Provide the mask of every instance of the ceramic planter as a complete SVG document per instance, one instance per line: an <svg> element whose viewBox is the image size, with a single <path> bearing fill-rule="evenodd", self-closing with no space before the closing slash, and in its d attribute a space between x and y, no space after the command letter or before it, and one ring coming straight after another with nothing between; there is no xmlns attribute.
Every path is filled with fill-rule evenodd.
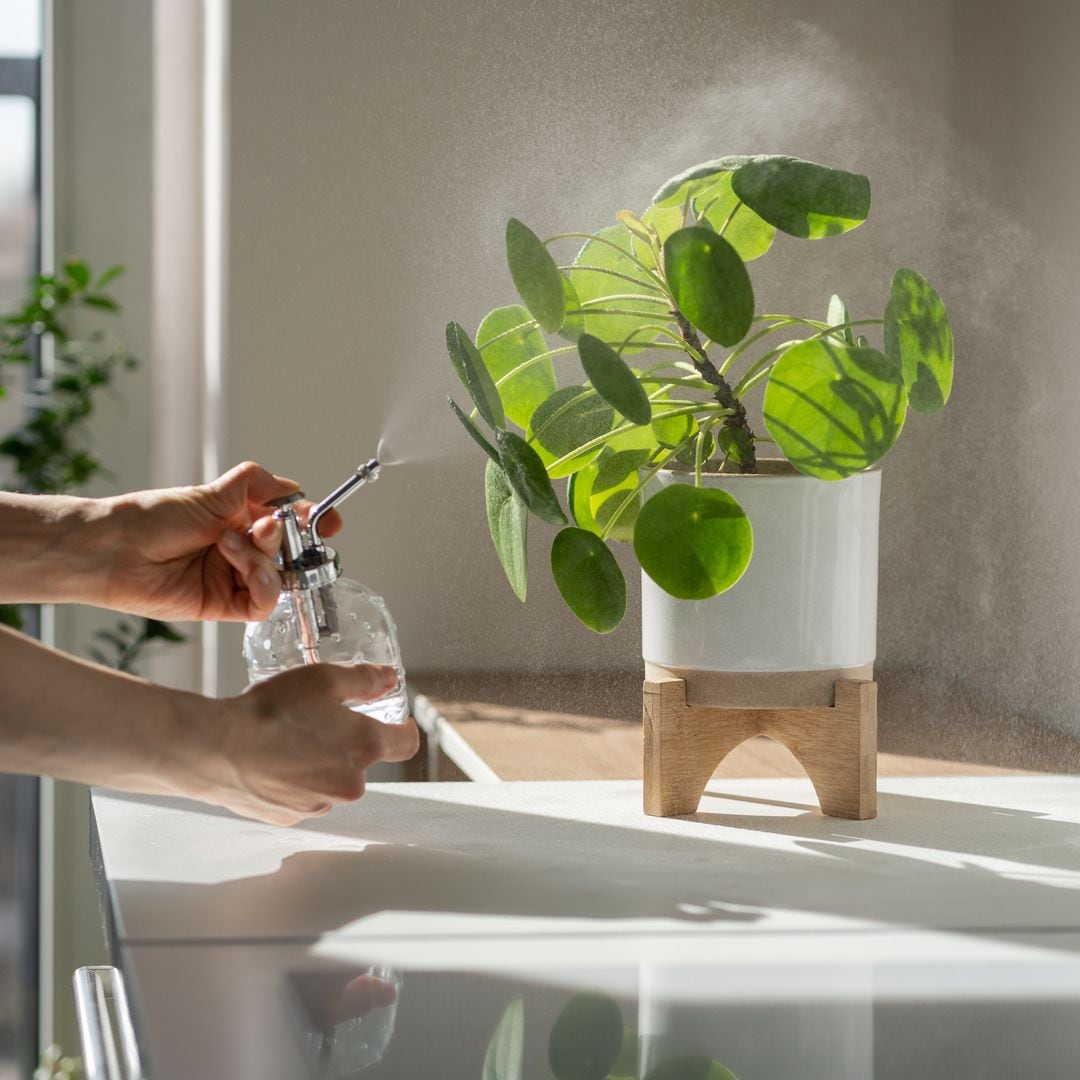
<svg viewBox="0 0 1080 1080"><path fill-rule="evenodd" d="M672 675L686 680L688 703L757 707L782 707L830 704L836 679L872 680L876 646L876 615L880 470L875 468L840 481L828 482L800 474L785 461L765 460L756 474L705 474L702 483L728 491L743 507L753 527L754 553L745 575L727 592L701 602L675 599L642 574L643 654L648 679ZM660 472L653 484L694 483L692 470Z"/></svg>

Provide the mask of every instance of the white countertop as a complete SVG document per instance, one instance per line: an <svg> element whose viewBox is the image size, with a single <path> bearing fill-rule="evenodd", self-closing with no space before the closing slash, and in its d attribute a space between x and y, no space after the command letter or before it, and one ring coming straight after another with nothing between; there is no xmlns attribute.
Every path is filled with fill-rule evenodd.
<svg viewBox="0 0 1080 1080"><path fill-rule="evenodd" d="M288 1075L289 1025L281 1026L282 988L291 972L322 968L349 973L376 961L413 971L516 981L539 1001L542 987L602 989L633 1003L639 985L665 983L665 1007L745 1009L742 1027L773 1023L780 1009L799 1015L835 1000L836 1024L882 1024L881 1003L951 1002L956 1017L976 1004L1052 1002L1070 1017L1080 1000L1080 777L891 778L880 782L880 818L863 823L821 817L808 782L795 780L714 781L698 814L677 820L644 817L639 782L373 784L361 802L289 831L263 826L190 803L95 792L94 810L117 936L159 1077L182 1076L178 1056L189 1040L177 1016L219 1015L235 1000L249 1001L246 1034L206 1040L204 1074L241 1067L240 1053L250 1053L252 1016L277 1015L258 1075ZM1080 1026L1059 1018L1025 1060L1041 1062L1044 1078L1080 1053ZM821 1076L868 1078L866 1040L823 1062ZM753 1080L753 1054L737 1076ZM904 1066L937 1076L924 1060Z"/></svg>

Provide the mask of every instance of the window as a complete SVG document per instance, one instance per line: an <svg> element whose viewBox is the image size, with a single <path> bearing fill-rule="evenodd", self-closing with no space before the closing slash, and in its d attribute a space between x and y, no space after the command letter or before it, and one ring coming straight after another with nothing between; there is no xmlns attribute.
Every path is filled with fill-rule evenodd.
<svg viewBox="0 0 1080 1080"><path fill-rule="evenodd" d="M42 44L42 0L4 0L4 13L0 23L0 314L22 295L27 278L40 268L39 222L40 188L40 63ZM37 1058L38 960L38 784L35 779L0 775L0 1080L29 1075ZM19 423L24 406L22 381L34 373L0 372L9 393L0 400L0 434Z"/></svg>

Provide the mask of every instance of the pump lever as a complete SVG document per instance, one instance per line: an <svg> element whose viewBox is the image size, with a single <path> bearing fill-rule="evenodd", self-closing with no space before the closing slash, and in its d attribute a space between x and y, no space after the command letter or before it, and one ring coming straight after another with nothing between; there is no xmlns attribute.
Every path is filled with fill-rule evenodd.
<svg viewBox="0 0 1080 1080"><path fill-rule="evenodd" d="M352 475L311 509L308 519L308 526L313 544L320 548L323 544L319 531L319 523L324 514L341 503L358 488L364 484L377 480L380 472L380 464L376 457L358 466Z"/></svg>

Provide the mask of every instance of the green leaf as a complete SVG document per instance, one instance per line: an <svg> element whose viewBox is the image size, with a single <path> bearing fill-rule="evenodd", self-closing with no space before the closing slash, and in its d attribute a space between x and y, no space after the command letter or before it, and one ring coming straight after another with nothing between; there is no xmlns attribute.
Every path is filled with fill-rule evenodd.
<svg viewBox="0 0 1080 1080"><path fill-rule="evenodd" d="M511 218L506 227L506 245L508 266L516 288L525 305L544 330L553 333L561 329L566 317L562 277L553 258L535 234L517 219Z"/></svg>
<svg viewBox="0 0 1080 1080"><path fill-rule="evenodd" d="M727 459L738 465L752 458L754 454L754 447L752 441L743 428L735 428L725 425L718 430L717 439L721 451Z"/></svg>
<svg viewBox="0 0 1080 1080"><path fill-rule="evenodd" d="M772 369L765 392L763 408L766 427L783 454L801 472L824 479L839 479L861 471L882 458L895 442L904 424L908 396L897 365L876 349L840 344L828 338L802 342L785 351Z"/></svg>
<svg viewBox="0 0 1080 1080"><path fill-rule="evenodd" d="M598 634L607 634L617 627L625 614L627 585L620 569L608 546L594 533L580 528L568 527L556 534L551 551L551 569L557 587L565 602L584 625ZM606 1069L599 1076L606 1076Z"/></svg>
<svg viewBox="0 0 1080 1080"><path fill-rule="evenodd" d="M616 220L626 229L640 239L648 243L650 238L650 235L645 223L629 210L623 209L616 212Z"/></svg>
<svg viewBox="0 0 1080 1080"><path fill-rule="evenodd" d="M702 163L680 173L668 180L653 196L653 204L662 207L681 206L688 194L688 185L704 179L715 179L719 174L735 170L754 160L754 155L731 155Z"/></svg>
<svg viewBox="0 0 1080 1080"><path fill-rule="evenodd" d="M98 294L87 294L82 297L82 303L88 306L108 311L112 313L117 313L121 310L120 307L114 300L107 296Z"/></svg>
<svg viewBox="0 0 1080 1080"><path fill-rule="evenodd" d="M581 304L608 296L640 292L644 294L657 286L655 280L632 260L632 238L621 226L613 225L596 234L602 241L589 240L575 257L575 267L569 271L569 277ZM656 300L615 301L595 305L596 309L630 311L643 313L628 315L603 315L584 307L584 330L605 341L622 342L633 333L650 326L663 327L670 323L671 317L667 301L658 296ZM624 356L648 347L648 335L643 334L623 351ZM631 277L629 281L595 270L581 269L587 266L611 270ZM613 242L621 251L611 247L602 240ZM635 288L634 280L641 283L642 289Z"/></svg>
<svg viewBox="0 0 1080 1080"><path fill-rule="evenodd" d="M814 239L841 234L859 225L867 218L870 208L870 186L867 177L787 156L764 156L745 163L733 175L732 184L735 194L764 220L790 235Z"/></svg>
<svg viewBox="0 0 1080 1080"><path fill-rule="evenodd" d="M450 322L446 328L446 343L448 353L459 378L467 390L479 413L492 428L501 428L505 421L504 411L499 393L477 349L463 328L455 322Z"/></svg>
<svg viewBox="0 0 1080 1080"><path fill-rule="evenodd" d="M120 276L125 272L125 268L122 264L117 264L106 269L93 283L95 289L100 290L104 288L114 280Z"/></svg>
<svg viewBox="0 0 1080 1080"><path fill-rule="evenodd" d="M585 330L585 317L578 312L580 301L575 288L569 277L562 274L562 284L567 314L565 322L558 332L559 336L569 341L576 341Z"/></svg>
<svg viewBox="0 0 1080 1080"><path fill-rule="evenodd" d="M681 203L679 207L665 208L650 205L640 219L647 229L654 230L661 248L668 237L683 226ZM656 259L651 243L635 237L632 243L632 251L640 261L651 268L656 268Z"/></svg>
<svg viewBox="0 0 1080 1080"><path fill-rule="evenodd" d="M675 460L689 468L694 468L697 456L697 439L677 454ZM708 463L714 455L716 448L716 441L711 433L706 433L701 457L702 463ZM720 429L721 442L725 441L723 437L726 427Z"/></svg>
<svg viewBox="0 0 1080 1080"><path fill-rule="evenodd" d="M746 205L740 205L723 233L723 237L730 243L744 262L751 261L764 255L770 249L776 234L776 228L764 220ZM732 187L732 174L724 173L694 196L692 205L699 217L718 231L723 227L740 201Z"/></svg>
<svg viewBox="0 0 1080 1080"><path fill-rule="evenodd" d="M738 581L749 563L753 547L751 524L736 500L724 490L675 483L661 490L646 501L638 516L634 537L634 550L643 569L661 588L679 599L701 600L723 592Z"/></svg>
<svg viewBox="0 0 1080 1080"><path fill-rule="evenodd" d="M573 454L582 446L612 430L614 423L614 410L596 393L581 384L560 388L534 411L528 430L530 441L545 466L550 468L555 461ZM572 474L599 456L602 446L598 446L574 456L549 474L553 479Z"/></svg>
<svg viewBox="0 0 1080 1080"><path fill-rule="evenodd" d="M604 1080L619 1056L622 1044L623 1028L621 1013L616 1002L608 996L596 993L579 993L565 1006L555 1021L549 1039L549 1063L556 1080Z"/></svg>
<svg viewBox="0 0 1080 1080"><path fill-rule="evenodd" d="M826 322L831 326L837 326L842 325L850 321L850 317L846 304L838 295L833 294L830 299L826 318ZM834 334L830 335L830 337L844 344L852 345L856 344L853 328L849 326Z"/></svg>
<svg viewBox="0 0 1080 1080"><path fill-rule="evenodd" d="M187 640L186 636L180 633L167 623L156 619L146 618L144 622L143 637L147 640L163 640L172 643L182 643Z"/></svg>
<svg viewBox="0 0 1080 1080"><path fill-rule="evenodd" d="M81 260L74 258L67 258L64 263L64 271L68 278L74 283L77 288L85 288L90 282L90 271L86 264Z"/></svg>
<svg viewBox="0 0 1080 1080"><path fill-rule="evenodd" d="M20 631L24 625L18 607L11 605L0 605L0 625L6 626Z"/></svg>
<svg viewBox="0 0 1080 1080"><path fill-rule="evenodd" d="M557 525L566 524L566 518L559 504L542 461L536 452L524 439L512 432L498 431L496 439L501 464L511 486L529 510L547 522Z"/></svg>
<svg viewBox="0 0 1080 1080"><path fill-rule="evenodd" d="M573 476L568 495L574 520L579 527L598 534L605 528L617 513L619 518L609 527L608 538L613 541L632 542L635 521L641 505L640 496L623 506L627 495L637 486L639 469L650 459L650 449L635 449L614 451L606 447L597 460Z"/></svg>
<svg viewBox="0 0 1080 1080"><path fill-rule="evenodd" d="M523 1000L519 998L511 1002L505 1010L493 1034L486 1051L483 1069L483 1080L522 1080L524 1067L524 1009Z"/></svg>
<svg viewBox="0 0 1080 1080"><path fill-rule="evenodd" d="M448 397L447 400L453 412L461 422L469 434L475 441L489 456L496 463L500 462L499 454L482 433L477 426L463 411L452 398Z"/></svg>
<svg viewBox="0 0 1080 1080"><path fill-rule="evenodd" d="M547 351L547 345L543 336L531 323L531 317L526 309L518 304L494 309L482 321L476 335L476 346L491 377L496 381L527 361ZM548 359L534 364L497 387L506 415L524 430L535 408L557 388L552 360ZM496 336L500 339L488 345ZM510 334L517 326L522 328Z"/></svg>
<svg viewBox="0 0 1080 1080"><path fill-rule="evenodd" d="M902 268L893 277L890 298L885 315L885 353L900 369L907 387L911 407L919 412L934 413L943 408L951 393L954 364L953 336L945 308L938 294L926 279L914 270Z"/></svg>
<svg viewBox="0 0 1080 1080"><path fill-rule="evenodd" d="M527 585L527 508L511 487L501 466L490 459L485 466L485 501L490 534L497 553L512 589L522 602L526 601Z"/></svg>
<svg viewBox="0 0 1080 1080"><path fill-rule="evenodd" d="M582 365L586 375L599 395L624 417L633 423L641 425L650 423L652 410L647 394L630 369L615 350L599 339L589 334L583 334L577 344Z"/></svg>
<svg viewBox="0 0 1080 1080"><path fill-rule="evenodd" d="M739 1080L723 1063L703 1057L686 1055L669 1059L659 1064L647 1074L645 1080Z"/></svg>
<svg viewBox="0 0 1080 1080"><path fill-rule="evenodd" d="M710 230L697 226L679 230L670 236L664 246L665 262L668 282L679 308L689 321L720 345L731 346L741 340L752 324L754 313L754 299L751 284L743 262L730 244Z"/></svg>

